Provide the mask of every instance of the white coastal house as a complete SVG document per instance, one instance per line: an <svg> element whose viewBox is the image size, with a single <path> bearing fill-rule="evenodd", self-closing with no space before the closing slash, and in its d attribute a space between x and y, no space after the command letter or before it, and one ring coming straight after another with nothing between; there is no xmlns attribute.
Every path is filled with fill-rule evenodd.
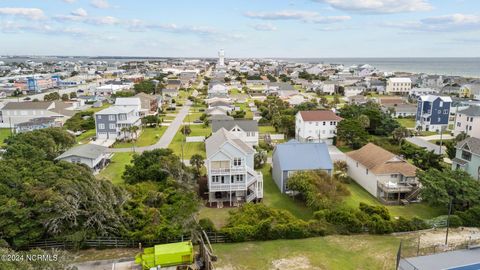
<svg viewBox="0 0 480 270"><path fill-rule="evenodd" d="M259 141L258 122L254 120L246 120L242 119L240 120L212 120L212 132L214 133L223 128L250 146L257 146Z"/></svg>
<svg viewBox="0 0 480 270"><path fill-rule="evenodd" d="M386 88L386 93L389 94L399 94L404 95L408 94L412 87L412 81L410 78L406 78L395 77L387 79Z"/></svg>
<svg viewBox="0 0 480 270"><path fill-rule="evenodd" d="M237 206L242 203L256 201L260 201L263 197L263 174L254 170L254 158L255 150L250 146L237 137L233 135L222 127L205 141L207 158L205 163L207 168L209 199L209 204L219 207L223 207L224 203L233 206Z"/></svg>
<svg viewBox="0 0 480 270"><path fill-rule="evenodd" d="M338 123L343 119L336 115L333 111L327 110L318 110L316 111L299 111L296 115L295 129L296 139L300 142L325 142L328 144L332 144L332 138L336 136L336 130Z"/></svg>
<svg viewBox="0 0 480 270"><path fill-rule="evenodd" d="M374 144L370 143L357 150L346 153L347 172L350 177L372 195L377 198L382 202L386 204L396 204L405 203L416 199L419 193L420 187L416 174L417 168L400 157Z"/></svg>
<svg viewBox="0 0 480 270"><path fill-rule="evenodd" d="M454 137L462 133L465 133L471 137L480 138L480 106L473 105L464 110L461 110L456 113L455 119L454 130L453 129Z"/></svg>

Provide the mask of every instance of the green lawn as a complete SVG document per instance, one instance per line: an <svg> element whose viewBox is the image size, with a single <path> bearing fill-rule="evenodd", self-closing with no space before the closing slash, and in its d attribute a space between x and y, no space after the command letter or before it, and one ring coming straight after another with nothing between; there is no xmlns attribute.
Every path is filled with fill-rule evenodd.
<svg viewBox="0 0 480 270"><path fill-rule="evenodd" d="M123 153L115 153L109 165L97 175L97 178L104 178L110 180L112 183L117 184L122 184L123 182L122 176L126 165L130 164L131 160L132 160L133 154L132 152L127 152Z"/></svg>
<svg viewBox="0 0 480 270"><path fill-rule="evenodd" d="M88 130L76 137L76 141L79 143L80 143L84 144L89 142L91 138L92 138L96 136L96 130L94 129L90 129L92 130Z"/></svg>
<svg viewBox="0 0 480 270"><path fill-rule="evenodd" d="M205 148L205 144L202 142L190 142L188 143L184 143L184 150L183 148L184 159L190 159L193 154L199 154L206 158ZM182 143L185 139L184 135L181 133L181 129L179 129L176 134L174 138L169 146L169 148L173 150L174 153L180 157L182 156ZM203 127L203 125L190 125L191 130L191 134L187 136L207 136L211 134L211 127Z"/></svg>
<svg viewBox="0 0 480 270"><path fill-rule="evenodd" d="M143 128L142 131L135 144L136 147L153 145L154 144L159 140L167 128L168 127L162 126L160 127L151 127ZM119 142L114 144L113 148L128 148L133 147L133 143L129 142Z"/></svg>
<svg viewBox="0 0 480 270"><path fill-rule="evenodd" d="M96 108L92 107L87 110L87 111L96 112L100 111L107 108L111 106L111 104L109 103L105 103L100 107Z"/></svg>
<svg viewBox="0 0 480 270"><path fill-rule="evenodd" d="M184 119L184 123L193 122L195 120L197 120L202 116L203 112L190 112Z"/></svg>
<svg viewBox="0 0 480 270"><path fill-rule="evenodd" d="M416 123L414 118L398 118L397 120L400 124L402 126L406 128L415 128L415 123Z"/></svg>
<svg viewBox="0 0 480 270"><path fill-rule="evenodd" d="M8 138L11 134L11 133L10 129L6 128L2 128L1 130L0 128L0 146L4 145L4 140Z"/></svg>
<svg viewBox="0 0 480 270"><path fill-rule="evenodd" d="M259 133L261 134L272 133L270 134L276 133L276 131L274 127L272 126L261 126L257 127L259 128Z"/></svg>
<svg viewBox="0 0 480 270"><path fill-rule="evenodd" d="M230 210L235 210L235 208L215 208L203 207L199 210L198 215L198 219L206 218L210 219L214 224L217 229L221 228L226 225Z"/></svg>
<svg viewBox="0 0 480 270"><path fill-rule="evenodd" d="M313 211L306 207L303 202L294 200L286 194L282 194L277 186L273 180L270 171L270 166L266 165L261 171L263 175L264 195L263 203L268 206L274 208L287 210L297 217L306 220L311 219L313 215Z"/></svg>
<svg viewBox="0 0 480 270"><path fill-rule="evenodd" d="M265 270L270 269L340 269L344 270L353 269L395 269L395 261L397 251L401 238L392 236L364 235L340 236L331 236L293 240L282 240L228 244L213 244L214 254L218 256L218 261L214 264L217 268L234 270L247 269Z"/></svg>
<svg viewBox="0 0 480 270"><path fill-rule="evenodd" d="M416 216L425 219L429 219L440 215L445 214L445 209L434 208L427 205L423 203L416 203L403 206L386 206L390 212L392 216L401 216L409 218ZM383 205L375 198L364 189L356 183L354 182L347 185L347 186L351 193L351 195L345 198L344 201L345 204L352 207L358 207L359 203L362 202L373 205Z"/></svg>

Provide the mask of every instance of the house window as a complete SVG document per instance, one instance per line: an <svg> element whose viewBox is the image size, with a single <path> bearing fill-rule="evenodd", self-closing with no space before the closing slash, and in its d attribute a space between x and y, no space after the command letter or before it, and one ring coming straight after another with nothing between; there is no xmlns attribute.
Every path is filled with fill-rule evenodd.
<svg viewBox="0 0 480 270"><path fill-rule="evenodd" d="M370 170L366 169L366 173L368 176L369 171Z"/></svg>
<svg viewBox="0 0 480 270"><path fill-rule="evenodd" d="M212 182L214 183L218 183L220 179L220 176L212 176Z"/></svg>
<svg viewBox="0 0 480 270"><path fill-rule="evenodd" d="M102 116L100 115L98 115L98 119L102 119Z"/></svg>
<svg viewBox="0 0 480 270"><path fill-rule="evenodd" d="M323 126L327 125L326 124L325 120L323 123Z"/></svg>
<svg viewBox="0 0 480 270"><path fill-rule="evenodd" d="M391 178L398 178L398 174L391 174Z"/></svg>
<svg viewBox="0 0 480 270"><path fill-rule="evenodd" d="M443 101L440 101L440 102L439 106L442 107L443 107Z"/></svg>
<svg viewBox="0 0 480 270"><path fill-rule="evenodd" d="M234 166L241 166L242 164L241 158L234 158Z"/></svg>
<svg viewBox="0 0 480 270"><path fill-rule="evenodd" d="M109 119L110 121L114 121L115 119L115 115L109 115Z"/></svg>
<svg viewBox="0 0 480 270"><path fill-rule="evenodd" d="M462 159L470 161L471 159L471 155L472 155L471 153L466 151L462 151L461 159L462 157Z"/></svg>
<svg viewBox="0 0 480 270"><path fill-rule="evenodd" d="M448 114L448 110L446 109L444 109L444 114Z"/></svg>
<svg viewBox="0 0 480 270"><path fill-rule="evenodd" d="M109 124L109 129L115 129L115 124Z"/></svg>
<svg viewBox="0 0 480 270"><path fill-rule="evenodd" d="M244 175L235 175L235 181L238 182L243 182L244 180Z"/></svg>
<svg viewBox="0 0 480 270"><path fill-rule="evenodd" d="M105 124L102 123L98 125L98 128L101 129L105 129Z"/></svg>

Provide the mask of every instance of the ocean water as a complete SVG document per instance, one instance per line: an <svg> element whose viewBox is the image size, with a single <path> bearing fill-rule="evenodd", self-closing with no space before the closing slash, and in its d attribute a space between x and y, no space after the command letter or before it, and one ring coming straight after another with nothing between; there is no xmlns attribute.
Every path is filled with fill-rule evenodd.
<svg viewBox="0 0 480 270"><path fill-rule="evenodd" d="M471 58L334 58L284 59L289 61L296 60L299 62L318 63L331 63L342 64L346 66L365 64L371 65L382 71L392 72L399 71L417 73L421 73L441 75L448 75L480 78L480 58L473 57Z"/></svg>
<svg viewBox="0 0 480 270"><path fill-rule="evenodd" d="M381 71L392 72L400 71L416 73L421 73L441 75L463 76L465 77L480 78L480 57L464 58L450 58L446 57L444 58L279 58L277 59L291 62L318 63L342 64L346 66L366 64L372 65ZM30 57L0 58L0 61L9 62L22 62L28 60L32 60L36 62L47 61L73 61L82 60L86 62L94 61L119 62L148 60L151 61L168 58L156 57L146 57L144 58L138 57L50 57ZM201 57L197 59L205 59Z"/></svg>

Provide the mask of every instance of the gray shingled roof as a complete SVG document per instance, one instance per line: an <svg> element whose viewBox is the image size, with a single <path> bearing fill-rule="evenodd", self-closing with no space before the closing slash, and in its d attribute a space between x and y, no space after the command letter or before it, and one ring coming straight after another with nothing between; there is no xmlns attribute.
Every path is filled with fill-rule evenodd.
<svg viewBox="0 0 480 270"><path fill-rule="evenodd" d="M470 106L470 107L464 110L458 112L458 113L463 114L470 116L480 116L480 106Z"/></svg>
<svg viewBox="0 0 480 270"><path fill-rule="evenodd" d="M44 102L40 101L38 102L9 102L1 109L4 110L36 110L41 109L46 110L52 105L53 101L48 101Z"/></svg>
<svg viewBox="0 0 480 270"><path fill-rule="evenodd" d="M95 159L106 152L108 148L103 146L92 144L85 144L77 146L71 148L56 158L57 160L60 159L72 156L77 156L91 159Z"/></svg>
<svg viewBox="0 0 480 270"><path fill-rule="evenodd" d="M210 137L206 139L205 143L206 147L206 151L207 157L209 157L218 151L222 146L226 142L228 142L235 146L247 154L251 154L255 152L254 149L239 139L235 135L230 134L226 129L222 128L221 129L213 133Z"/></svg>
<svg viewBox="0 0 480 270"><path fill-rule="evenodd" d="M465 143L466 144L470 152L471 152L475 154L480 155L480 139L474 137L470 137L458 143L456 147L459 148L461 148L465 147Z"/></svg>
<svg viewBox="0 0 480 270"><path fill-rule="evenodd" d="M224 128L229 131L234 127L236 126L240 127L243 131L250 132L257 132L258 130L258 122L254 120L213 120L212 123L212 131L215 132L220 129Z"/></svg>

